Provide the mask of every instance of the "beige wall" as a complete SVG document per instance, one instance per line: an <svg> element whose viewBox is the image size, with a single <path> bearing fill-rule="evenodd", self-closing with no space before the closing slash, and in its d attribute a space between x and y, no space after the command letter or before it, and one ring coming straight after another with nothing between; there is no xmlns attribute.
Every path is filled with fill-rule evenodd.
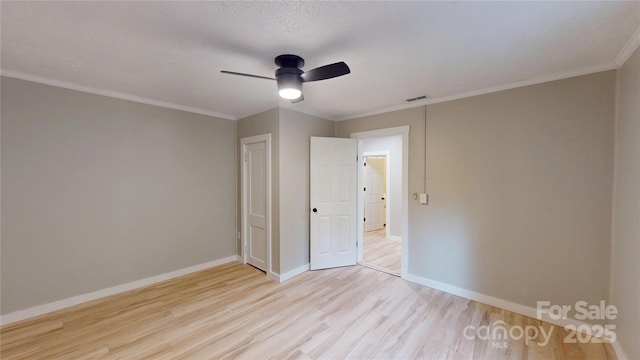
<svg viewBox="0 0 640 360"><path fill-rule="evenodd" d="M619 70L618 87L618 113L616 129L615 184L614 209L614 231L611 276L611 302L618 307L619 316L615 322L617 338L629 359L640 359L640 344L637 339L640 332L640 141L640 49L636 49L633 55Z"/></svg>
<svg viewBox="0 0 640 360"><path fill-rule="evenodd" d="M424 129L424 107L415 108L340 122L337 128L338 136L347 137L353 132L405 125L410 125L409 164L409 194L424 190L425 143L426 147L426 189L430 196L430 206L421 206L411 198L409 205L409 273L535 308L537 300L548 300L555 304L574 304L578 299L594 303L607 298L610 234L613 144L613 124L615 71L610 71L427 106L427 134Z"/></svg>
<svg viewBox="0 0 640 360"><path fill-rule="evenodd" d="M271 196L272 201L271 206L272 224L272 246L271 267L273 272L279 273L280 265L280 228L279 211L280 207L279 198L279 168L280 164L279 159L280 134L279 125L279 108L275 108L236 121L236 140L237 152L236 163L240 164L241 148L241 138L265 134L271 134ZM237 166L237 214L238 231L241 231L240 213L241 209L240 205L241 201L241 182L240 167ZM237 243L237 253L241 255L240 244L240 240Z"/></svg>
<svg viewBox="0 0 640 360"><path fill-rule="evenodd" d="M2 238L1 269L2 314L31 307L230 256L236 254L234 228L234 160L227 155L234 151L234 123L226 120L162 108L3 77L1 81Z"/></svg>
<svg viewBox="0 0 640 360"><path fill-rule="evenodd" d="M304 114L285 108L275 108L270 110L238 120L236 124L237 142L244 137L270 133L272 144L272 269L276 274L282 274L309 263L309 174L309 136L332 136L334 132L334 122ZM240 224L240 175L238 171L238 224ZM240 244L238 243L237 250L240 255ZM240 149L238 144L238 154L240 154Z"/></svg>
<svg viewBox="0 0 640 360"><path fill-rule="evenodd" d="M310 136L317 136L332 137L334 133L334 123L328 120L315 117L280 107L280 247L281 275L309 263L309 172Z"/></svg>

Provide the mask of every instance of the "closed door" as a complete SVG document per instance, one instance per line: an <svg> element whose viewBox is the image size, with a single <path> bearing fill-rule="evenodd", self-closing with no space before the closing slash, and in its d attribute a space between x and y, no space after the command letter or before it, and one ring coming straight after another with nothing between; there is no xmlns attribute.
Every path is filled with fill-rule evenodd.
<svg viewBox="0 0 640 360"><path fill-rule="evenodd" d="M364 167L365 165L365 209L365 214L364 231L370 231L380 230L384 228L386 219L386 156L375 156L373 157L365 157Z"/></svg>
<svg viewBox="0 0 640 360"><path fill-rule="evenodd" d="M268 179L269 167L267 141L261 137L243 138L243 191L243 238L245 261L251 265L266 272L268 267L269 227L268 215Z"/></svg>
<svg viewBox="0 0 640 360"><path fill-rule="evenodd" d="M357 141L352 139L311 137L310 162L310 264L311 270L351 265L355 265L357 260L356 234L357 226L357 204L356 200L357 176Z"/></svg>

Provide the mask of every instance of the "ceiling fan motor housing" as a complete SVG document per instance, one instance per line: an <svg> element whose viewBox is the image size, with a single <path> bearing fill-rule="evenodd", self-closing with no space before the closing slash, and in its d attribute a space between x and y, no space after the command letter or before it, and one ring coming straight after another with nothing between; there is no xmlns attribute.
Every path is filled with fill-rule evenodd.
<svg viewBox="0 0 640 360"><path fill-rule="evenodd" d="M294 68L281 68L276 71L276 78L279 84L281 83L285 84L294 83L301 84L303 81L300 75L304 72L302 70Z"/></svg>
<svg viewBox="0 0 640 360"><path fill-rule="evenodd" d="M301 57L294 55L281 55L275 58L275 62L279 67L275 72L275 76L278 82L279 86L285 86L295 84L301 84L303 81L301 76L304 72L300 68L304 65L304 61Z"/></svg>
<svg viewBox="0 0 640 360"><path fill-rule="evenodd" d="M304 61L301 57L294 55L281 55L275 58L275 63L280 67L275 71L275 75L279 89L292 88L297 89L301 91L303 80L301 76L304 72L300 68L304 65Z"/></svg>
<svg viewBox="0 0 640 360"><path fill-rule="evenodd" d="M285 55L280 55L275 58L275 63L278 67L283 68L301 68L305 65L304 59L299 56L295 55L287 54L283 54Z"/></svg>

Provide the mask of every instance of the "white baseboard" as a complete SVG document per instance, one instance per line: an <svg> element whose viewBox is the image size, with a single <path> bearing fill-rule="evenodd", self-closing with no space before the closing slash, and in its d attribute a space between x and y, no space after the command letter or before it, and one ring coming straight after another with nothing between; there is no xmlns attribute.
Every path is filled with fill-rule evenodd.
<svg viewBox="0 0 640 360"><path fill-rule="evenodd" d="M423 285L445 292L482 303L503 309L529 317L550 323L564 328L566 325L573 325L579 328L581 324L589 326L593 325L572 318L562 319L554 319L548 316L548 312L543 312L542 317L538 318L537 309L491 296L466 289L461 288L412 274L408 274L403 278L409 281Z"/></svg>
<svg viewBox="0 0 640 360"><path fill-rule="evenodd" d="M273 280L277 282L280 282L280 275L276 273L271 271L272 272L267 272L266 275L269 280Z"/></svg>
<svg viewBox="0 0 640 360"><path fill-rule="evenodd" d="M88 293L37 306L0 316L0 325L4 325L26 319L34 317L90 301L153 284L213 267L227 263L238 261L239 257L236 254L225 258L219 259L162 274L103 289Z"/></svg>
<svg viewBox="0 0 640 360"><path fill-rule="evenodd" d="M279 278L279 282L283 282L288 280L309 270L310 268L310 264L306 264L299 267L280 275Z"/></svg>

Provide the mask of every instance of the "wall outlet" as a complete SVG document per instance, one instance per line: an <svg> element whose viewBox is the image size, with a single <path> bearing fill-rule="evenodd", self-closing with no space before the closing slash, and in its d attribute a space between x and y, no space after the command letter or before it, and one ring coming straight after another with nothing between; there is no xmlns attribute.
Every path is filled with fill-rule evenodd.
<svg viewBox="0 0 640 360"><path fill-rule="evenodd" d="M419 198L420 204L427 205L428 205L429 198L428 200L428 194L424 193L420 193Z"/></svg>

